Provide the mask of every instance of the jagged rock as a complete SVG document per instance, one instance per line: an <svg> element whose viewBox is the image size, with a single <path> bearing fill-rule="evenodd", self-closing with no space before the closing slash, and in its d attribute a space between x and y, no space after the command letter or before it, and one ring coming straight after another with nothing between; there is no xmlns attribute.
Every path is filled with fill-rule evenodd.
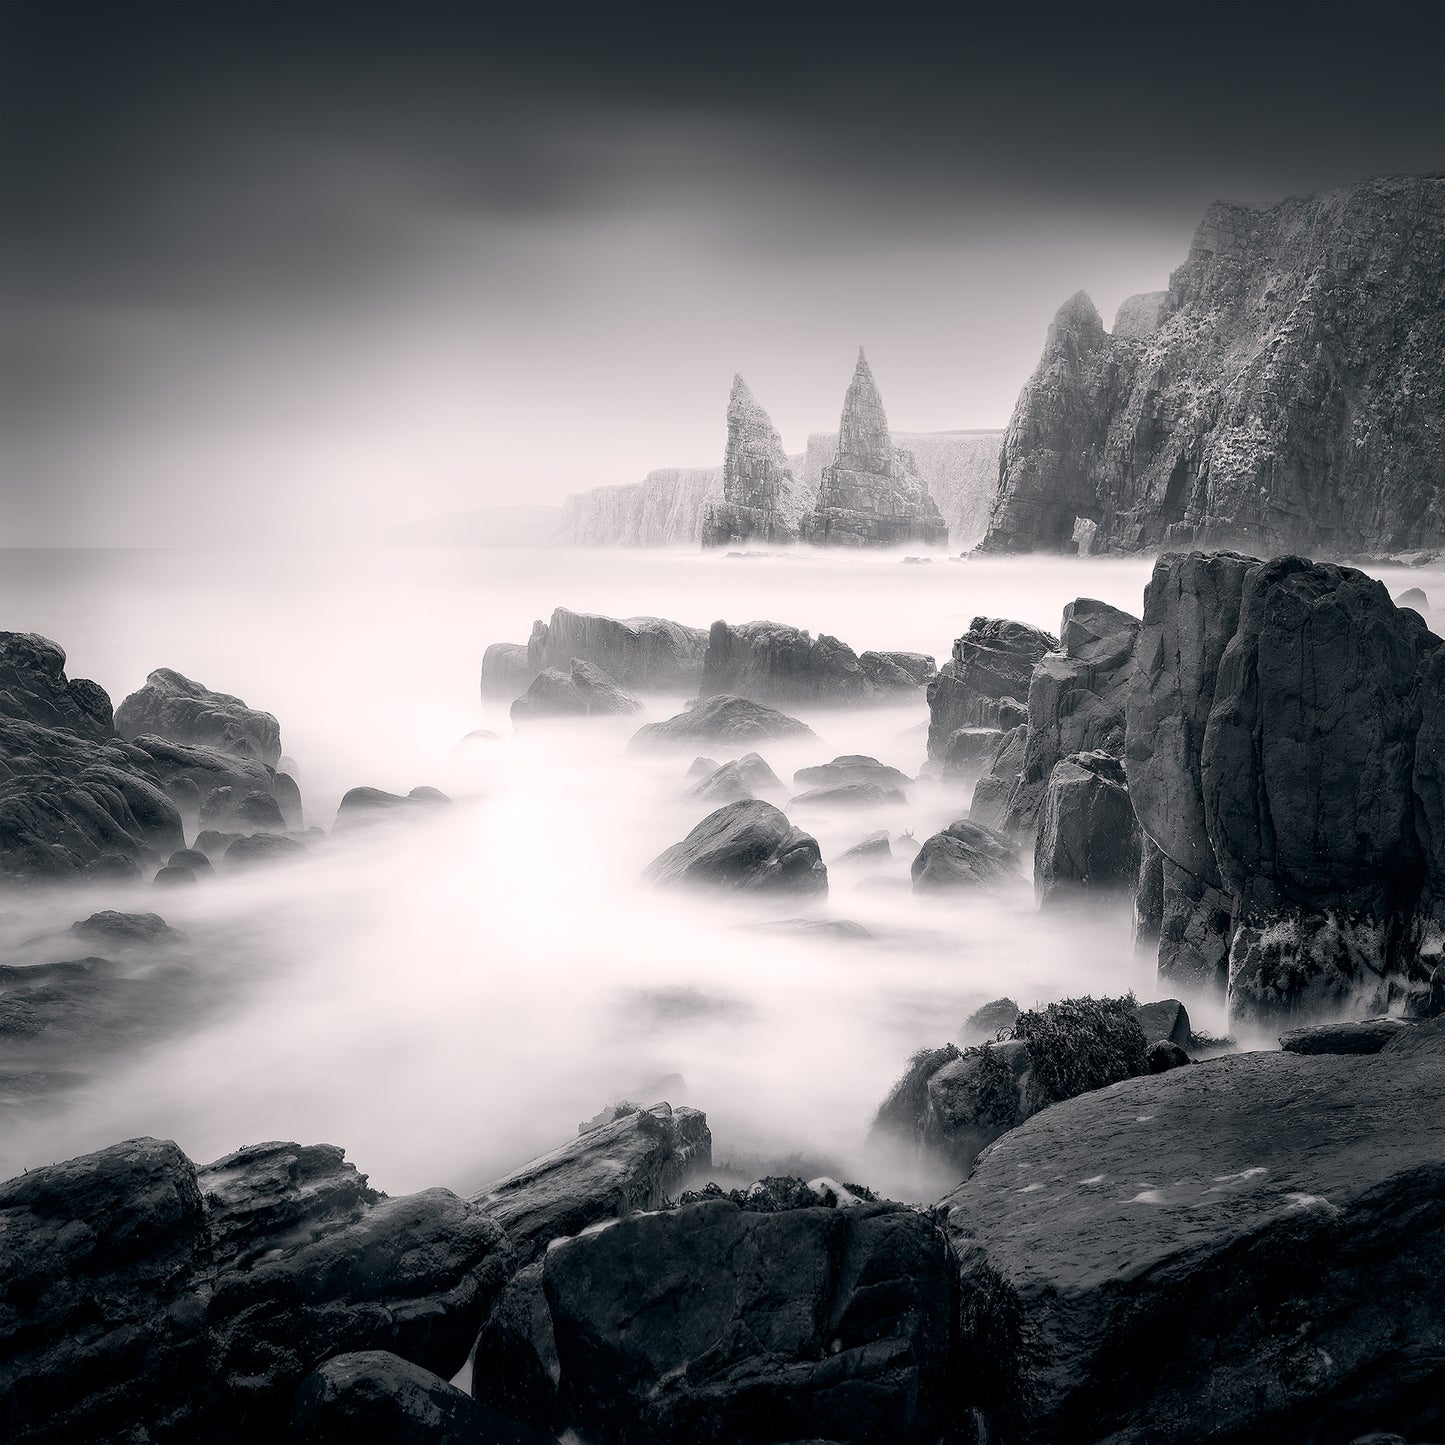
<svg viewBox="0 0 1445 1445"><path fill-rule="evenodd" d="M914 892L941 891L975 887L994 888L1020 882L1018 846L1007 837L965 819L956 821L924 842L910 866Z"/></svg>
<svg viewBox="0 0 1445 1445"><path fill-rule="evenodd" d="M851 783L872 783L884 788L904 790L914 781L906 774L867 755L842 755L825 764L806 767L795 771L793 780L795 785L811 787L833 786Z"/></svg>
<svg viewBox="0 0 1445 1445"><path fill-rule="evenodd" d="M306 857L309 851L304 844L283 835L267 832L260 832L236 838L226 846L223 856L223 867L231 871L238 871L280 863L298 861Z"/></svg>
<svg viewBox="0 0 1445 1445"><path fill-rule="evenodd" d="M299 808L299 792L293 785L278 784L278 775L259 761L239 757L212 747L176 743L158 736L146 734L132 740L141 765L158 778L166 793L190 822L198 821L202 802L219 789L226 788L241 797L254 792L269 793L281 803L283 799Z"/></svg>
<svg viewBox="0 0 1445 1445"><path fill-rule="evenodd" d="M162 668L151 671L143 687L123 700L115 712L116 732L129 741L146 734L184 745L209 748L274 767L280 756L279 724L273 715L247 706L241 699L211 690L171 669Z"/></svg>
<svg viewBox="0 0 1445 1445"><path fill-rule="evenodd" d="M1322 1015L1369 1016L1404 998L1418 969L1423 861L1414 820L1413 780L1416 736L1422 722L1416 675L1423 657L1437 644L1413 611L1396 609L1381 584L1354 570L1285 557L1250 569L1244 581L1237 631L1222 655L1201 754L1205 820L1221 874L1235 903L1229 986L1231 1023L1313 1022Z"/></svg>
<svg viewBox="0 0 1445 1445"><path fill-rule="evenodd" d="M483 1212L441 1189L393 1200L376 1194L331 1146L259 1145L197 1170L173 1143L143 1138L20 1176L0 1186L0 1221L8 1244L3 1265L5 1297L24 1306L0 1313L0 1413L14 1442L156 1438L237 1442L288 1438L295 1387L312 1368L341 1351L385 1348L445 1377L458 1371L511 1261L503 1233Z"/></svg>
<svg viewBox="0 0 1445 1445"><path fill-rule="evenodd" d="M857 703L872 698L875 688L851 648L825 633L814 640L805 630L762 620L732 626L720 620L712 625L703 664L702 695L730 694L770 703Z"/></svg>
<svg viewBox="0 0 1445 1445"><path fill-rule="evenodd" d="M1174 999L1167 999L1136 1006L1133 1012L1150 1043L1166 1040L1182 1048L1188 1048L1193 1034L1188 1013L1181 1001Z"/></svg>
<svg viewBox="0 0 1445 1445"><path fill-rule="evenodd" d="M549 667L569 672L574 658L593 664L622 687L656 691L678 691L698 686L708 633L664 619L643 617L620 620L556 608L548 623L534 622L527 648L527 663L533 675Z"/></svg>
<svg viewBox="0 0 1445 1445"><path fill-rule="evenodd" d="M67 679L65 672L66 653L55 642L35 634L0 631L0 716L68 732L93 741L107 741L115 736L110 699L99 685L86 679Z"/></svg>
<svg viewBox="0 0 1445 1445"><path fill-rule="evenodd" d="M792 798L788 806L835 809L840 808L874 807L890 803L906 802L906 796L900 789L885 787L873 782L854 781L813 788Z"/></svg>
<svg viewBox="0 0 1445 1445"><path fill-rule="evenodd" d="M745 744L779 739L816 737L811 729L798 720L751 700L731 695L720 695L699 700L694 706L667 720L642 726L629 742L629 751L652 751L690 748L700 743Z"/></svg>
<svg viewBox="0 0 1445 1445"><path fill-rule="evenodd" d="M1117 309L1111 334L1117 339L1144 340L1157 331L1166 311L1169 293L1164 291L1137 294L1126 298Z"/></svg>
<svg viewBox="0 0 1445 1445"><path fill-rule="evenodd" d="M861 347L854 374L845 397L836 455L831 465L824 468L813 508L800 525L801 540L819 546L894 546L916 541L935 546L947 546L949 531L922 479L912 455L892 442L882 401Z"/></svg>
<svg viewBox="0 0 1445 1445"><path fill-rule="evenodd" d="M507 1284L493 1307L476 1344L471 1390L475 1398L506 1417L546 1433L548 1441L558 1437L566 1425L558 1389L560 1374L551 1316L543 1289L543 1266L540 1259L519 1270Z"/></svg>
<svg viewBox="0 0 1445 1445"><path fill-rule="evenodd" d="M712 1168L711 1139L705 1113L660 1102L580 1135L479 1191L471 1198L503 1226L524 1265L542 1253L552 1240L580 1232L597 1223L634 1211L657 1208L694 1174Z"/></svg>
<svg viewBox="0 0 1445 1445"><path fill-rule="evenodd" d="M1021 775L1027 746L1027 725L1020 723L1001 736L987 766L975 786L970 805L970 816L974 821L995 831L1003 831L1008 815L1009 801Z"/></svg>
<svg viewBox="0 0 1445 1445"><path fill-rule="evenodd" d="M1346 1439L1365 1427L1392 1427L1428 1439L1445 1383L1445 1299L1418 1284L1438 1274L1445 1251L1445 1117L1419 1104L1445 1087L1445 1054L1391 1055L1364 1059L1249 1052L1122 1083L1044 1109L993 1145L945 1202L963 1288L959 1396L986 1410L1000 1436L1023 1445L1106 1438L1121 1445L1190 1445L1200 1438L1201 1402L1208 1401L1208 1434L1221 1440ZM1146 1359L1162 1368L1120 1369L1120 1362Z"/></svg>
<svg viewBox="0 0 1445 1445"><path fill-rule="evenodd" d="M866 651L858 655L859 666L877 692L907 693L926 686L936 675L936 666L933 658L923 654L897 651Z"/></svg>
<svg viewBox="0 0 1445 1445"><path fill-rule="evenodd" d="M940 761L949 738L961 727L999 725L997 717L987 717L987 707L1002 700L1027 696L1030 678L1040 659L1060 645L1052 635L1025 623L975 616L967 632L954 643L951 658L926 689L930 712L928 755Z"/></svg>
<svg viewBox="0 0 1445 1445"><path fill-rule="evenodd" d="M944 779L951 780L977 773L996 755L1003 738L1001 729L990 727L965 727L956 730L949 738L943 750L942 758Z"/></svg>
<svg viewBox="0 0 1445 1445"><path fill-rule="evenodd" d="M828 874L815 839L790 824L785 814L770 804L755 799L730 803L709 814L681 841L665 851L649 865L644 875L649 881L666 886L704 886L734 891L826 894Z"/></svg>
<svg viewBox="0 0 1445 1445"><path fill-rule="evenodd" d="M1028 688L1028 727L1022 772L1010 799L1004 830L1026 836L1035 834L1054 765L1071 754L1105 752L1118 757L1124 752L1126 702L1135 669L1133 653L1140 620L1103 602L1083 597L1065 606L1061 628L1061 650L1045 655L1033 669Z"/></svg>
<svg viewBox="0 0 1445 1445"><path fill-rule="evenodd" d="M796 541L807 497L795 478L770 417L757 402L740 375L735 375L727 409L728 434L724 460L721 499L706 506L701 539L704 548L758 541L773 544Z"/></svg>
<svg viewBox="0 0 1445 1445"><path fill-rule="evenodd" d="M1445 379L1431 361L1445 346L1445 303L1438 257L1445 240L1445 177L1397 175L1268 206L1215 202L1204 216L1185 264L1173 274L1157 327L1141 336L1132 324L1110 337L1083 293L1066 302L1051 327L1038 368L1019 396L1004 442L998 491L984 548L993 551L1069 550L1078 518L1098 524L1092 550L1137 550L1172 544L1243 545L1268 553L1438 547L1445 539L1445 463L1439 446Z"/></svg>
<svg viewBox="0 0 1445 1445"><path fill-rule="evenodd" d="M632 1216L610 1227L556 1243L541 1262L542 1287L555 1347L564 1418L592 1439L701 1445L825 1435L839 1441L934 1442L945 1426L955 1298L953 1271L942 1237L927 1216L898 1205L874 1203L764 1211L742 1208L727 1198L711 1198L673 1210Z"/></svg>
<svg viewBox="0 0 1445 1445"><path fill-rule="evenodd" d="M538 670L528 662L528 648L526 644L506 643L493 643L486 648L483 655L480 680L480 694L482 698L515 698L528 687Z"/></svg>
<svg viewBox="0 0 1445 1445"><path fill-rule="evenodd" d="M783 784L759 753L749 753L738 759L715 767L700 779L688 793L689 799L717 806L725 803L752 799L758 792L783 791Z"/></svg>
<svg viewBox="0 0 1445 1445"><path fill-rule="evenodd" d="M1279 1038L1280 1048L1287 1052L1306 1055L1327 1054L1369 1055L1378 1053L1403 1030L1412 1029L1414 1025L1402 1019L1382 1017L1357 1021L1348 1021L1311 1026L1287 1031Z"/></svg>
<svg viewBox="0 0 1445 1445"><path fill-rule="evenodd" d="M877 861L893 856L888 833L883 829L870 834L858 843L838 856L830 866L835 867Z"/></svg>
<svg viewBox="0 0 1445 1445"><path fill-rule="evenodd" d="M296 1394L293 1439L300 1445L353 1445L366 1440L390 1445L548 1445L553 1437L508 1419L432 1373L387 1351L361 1351L334 1356L306 1377Z"/></svg>
<svg viewBox="0 0 1445 1445"><path fill-rule="evenodd" d="M1106 752L1077 753L1056 763L1049 778L1034 853L1034 880L1042 907L1083 896L1129 891L1137 886L1140 856L1139 834L1120 761Z"/></svg>
<svg viewBox="0 0 1445 1445"><path fill-rule="evenodd" d="M960 1032L960 1042L965 1045L976 1045L996 1040L1000 1032L1012 1028L1021 1013L1019 1006L1010 998L1004 997L990 1002L975 1010L965 1021Z"/></svg>
<svg viewBox="0 0 1445 1445"><path fill-rule="evenodd" d="M542 718L633 714L641 710L640 702L620 687L603 671L590 663L573 658L568 673L554 668L543 669L531 682L525 695L513 701L510 712L513 723Z"/></svg>

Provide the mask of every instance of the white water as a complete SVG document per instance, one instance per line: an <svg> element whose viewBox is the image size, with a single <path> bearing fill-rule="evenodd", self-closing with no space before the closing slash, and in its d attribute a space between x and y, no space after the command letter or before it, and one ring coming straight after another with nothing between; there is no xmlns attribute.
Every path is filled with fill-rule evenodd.
<svg viewBox="0 0 1445 1445"><path fill-rule="evenodd" d="M327 841L304 865L188 889L5 899L0 942L7 945L106 906L155 909L188 933L195 966L224 991L211 1012L143 1052L95 1064L90 1084L49 1111L0 1124L0 1176L138 1134L172 1137L198 1161L264 1138L338 1142L379 1187L395 1193L440 1183L468 1190L573 1134L580 1119L672 1072L687 1082L665 1095L707 1111L718 1158L747 1171L795 1163L919 1197L940 1186L866 1150L867 1122L911 1051L951 1039L971 1009L1005 992L1025 1005L1079 992L1153 992L1152 967L1132 954L1126 909L1098 918L1040 918L1027 885L1011 899L927 900L908 892L906 857L873 882L835 869L827 904L718 902L662 896L638 884L641 869L706 811L680 798L690 756L633 758L625 744L640 719L543 725L513 737L504 706L478 701L479 658L490 641L525 641L531 622L559 605L617 616L655 614L694 624L765 617L835 634L854 646L928 651L941 661L974 614L1004 615L1057 629L1063 603L1084 594L1139 612L1147 561L1038 559L902 565L896 557L840 555L745 559L664 553L469 551L257 556L220 552L10 553L0 588L3 626L50 635L68 650L70 675L94 677L118 703L154 666L169 665L280 717L284 750L298 761L308 821L329 828L340 793L362 783L404 792L420 782L443 787L458 806L419 825ZM799 712L820 741L760 749L781 778L843 752L870 753L913 774L924 760L922 698L904 707ZM819 838L826 861L878 827L924 836L966 811L969 790L922 784L908 805L847 817L793 816ZM805 915L853 918L876 934L873 943L821 942L742 931L744 921ZM683 699L650 699L648 720L679 711ZM500 741L456 746L474 728L495 729ZM1387 584L1438 587L1441 578L1410 573Z"/></svg>

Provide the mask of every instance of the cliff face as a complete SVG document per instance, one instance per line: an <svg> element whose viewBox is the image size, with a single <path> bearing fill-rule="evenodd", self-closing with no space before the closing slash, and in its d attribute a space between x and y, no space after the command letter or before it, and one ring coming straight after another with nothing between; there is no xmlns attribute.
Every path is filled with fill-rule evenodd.
<svg viewBox="0 0 1445 1445"><path fill-rule="evenodd" d="M1129 551L1183 543L1242 546L1262 552L1351 553L1431 547L1445 543L1445 298L1445 176L1381 178L1325 194L1260 207L1225 203L1211 205L1166 293L1129 298L1109 335L1083 292L1064 304L1050 328L1041 362L1020 395L1003 444L998 487L984 548L991 551L1070 550L1079 518L1098 524L1091 549Z"/></svg>
<svg viewBox="0 0 1445 1445"><path fill-rule="evenodd" d="M568 545L654 547L697 544L708 504L722 497L723 468L666 468L650 471L641 483L597 488L567 497L562 506L561 538Z"/></svg>
<svg viewBox="0 0 1445 1445"><path fill-rule="evenodd" d="M893 444L881 398L862 349L847 393L841 418L837 452L831 464L822 469L821 483L812 509L801 525L801 539L816 545L885 546L911 542L942 546L948 543L948 530L910 452Z"/></svg>
<svg viewBox="0 0 1445 1445"><path fill-rule="evenodd" d="M756 540L771 543L794 542L809 499L794 476L777 431L740 376L735 376L727 412L728 437L724 460L721 499L708 504L702 526L702 543L706 548Z"/></svg>

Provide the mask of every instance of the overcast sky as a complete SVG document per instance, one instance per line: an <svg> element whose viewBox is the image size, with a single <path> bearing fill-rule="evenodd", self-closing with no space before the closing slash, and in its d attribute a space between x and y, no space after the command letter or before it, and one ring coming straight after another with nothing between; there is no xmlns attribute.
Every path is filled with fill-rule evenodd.
<svg viewBox="0 0 1445 1445"><path fill-rule="evenodd" d="M7 0L0 12L0 208L5 424L0 541L47 545L277 541L376 536L388 521L470 506L553 501L587 486L636 480L652 467L720 462L728 382L740 370L795 451L810 431L834 427L859 343L865 345L896 431L1003 427L1057 305L1083 287L1109 320L1126 294L1163 287L1211 198L1269 201L1383 173L1445 169L1440 83L1445 11L1440 4L828 4L427 3Z"/></svg>

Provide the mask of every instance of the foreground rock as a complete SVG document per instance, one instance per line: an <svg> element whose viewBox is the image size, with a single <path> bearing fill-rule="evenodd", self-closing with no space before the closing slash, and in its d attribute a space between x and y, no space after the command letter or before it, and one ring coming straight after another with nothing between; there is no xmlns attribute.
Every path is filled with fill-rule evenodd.
<svg viewBox="0 0 1445 1445"><path fill-rule="evenodd" d="M574 658L592 664L622 687L647 691L685 691L698 685L707 638L706 632L664 619L648 617L617 619L556 608L547 623L535 621L527 646L527 664L533 676L550 667L569 674Z"/></svg>
<svg viewBox="0 0 1445 1445"><path fill-rule="evenodd" d="M911 870L914 892L928 892L1007 886L1021 882L1018 847L1011 839L966 819L960 819L926 840L912 861Z"/></svg>
<svg viewBox="0 0 1445 1445"><path fill-rule="evenodd" d="M726 805L709 814L682 841L668 849L650 864L644 877L664 886L698 886L737 891L811 895L827 893L827 873L815 838L791 825L785 814L770 804L756 800L743 800Z"/></svg>
<svg viewBox="0 0 1445 1445"><path fill-rule="evenodd" d="M880 395L862 348L845 398L836 451L832 464L823 468L820 486L811 510L800 527L801 540L817 546L889 547L916 542L944 548L948 542L948 529L910 453L894 445Z"/></svg>
<svg viewBox="0 0 1445 1445"><path fill-rule="evenodd" d="M274 767L281 756L279 724L273 714L250 708L238 697L216 692L172 669L160 668L150 673L143 687L123 700L115 712L115 730L128 741L143 735L154 735L179 744L205 747Z"/></svg>
<svg viewBox="0 0 1445 1445"><path fill-rule="evenodd" d="M514 724L530 720L562 717L627 715L641 711L641 704L598 667L579 659L572 659L569 672L551 668L543 670L531 682L525 694L512 703L510 711Z"/></svg>
<svg viewBox="0 0 1445 1445"><path fill-rule="evenodd" d="M295 1391L305 1375L330 1356L353 1350L388 1350L445 1378L457 1373L511 1262L502 1231L483 1211L440 1189L392 1200L377 1194L332 1146L258 1145L198 1170L171 1142L141 1139L22 1175L0 1186L0 1225L7 1242L0 1273L9 1310L0 1313L0 1411L9 1441L167 1438L243 1442L288 1439Z"/></svg>
<svg viewBox="0 0 1445 1445"><path fill-rule="evenodd" d="M1306 1055L1327 1054L1369 1055L1378 1053L1396 1038L1415 1026L1399 1018L1379 1018L1311 1026L1286 1032L1279 1038L1281 1049L1287 1052Z"/></svg>
<svg viewBox="0 0 1445 1445"><path fill-rule="evenodd" d="M636 1210L657 1209L694 1175L712 1167L711 1140L705 1113L661 1103L629 1114L581 1134L472 1196L472 1201L502 1225L522 1264L543 1252L551 1241L580 1231Z"/></svg>
<svg viewBox="0 0 1445 1445"><path fill-rule="evenodd" d="M999 704L1007 699L1016 710L1026 698L1033 669L1046 654L1059 646L1053 635L1024 623L981 617L974 617L967 632L955 641L950 660L944 664L927 691L930 713L928 757L941 762L949 739L962 727L999 726Z"/></svg>
<svg viewBox="0 0 1445 1445"><path fill-rule="evenodd" d="M1107 1439L1122 1445L1194 1445L1202 1429L1217 1440L1348 1440L1369 1430L1396 1430L1415 1440L1434 1437L1445 1392L1445 1296L1418 1283L1437 1276L1445 1256L1445 1117L1419 1104L1445 1087L1445 1053L1437 1049L1364 1058L1242 1054L1127 1082L1047 1108L995 1143L946 1203L949 1233L959 1257L963 1289L960 1394L987 1411L1001 1437L1025 1445ZM1153 1367L1121 1370L1120 1361L1146 1361Z"/></svg>
<svg viewBox="0 0 1445 1445"><path fill-rule="evenodd" d="M805 1190L796 1207L766 1199L758 1210L719 1196L664 1212L641 1214L555 1245L541 1262L539 1298L546 1310L531 1332L555 1351L559 1414L588 1438L667 1445L712 1445L825 1437L835 1441L936 1442L946 1426L956 1287L943 1236L926 1216L898 1205L862 1202L824 1208Z"/></svg>
<svg viewBox="0 0 1445 1445"><path fill-rule="evenodd" d="M108 740L115 736L110 699L99 685L87 679L69 679L65 673L66 654L56 643L35 633L0 632L0 717L69 732L94 741Z"/></svg>
<svg viewBox="0 0 1445 1445"><path fill-rule="evenodd" d="M700 700L695 706L665 721L644 725L629 742L630 751L656 751L693 748L701 744L724 744L743 745L777 739L811 738L816 735L802 722L748 699L730 695L720 695Z"/></svg>
<svg viewBox="0 0 1445 1445"><path fill-rule="evenodd" d="M806 491L796 479L768 413L758 403L741 376L735 374L727 409L727 438L724 461L721 498L706 504L700 537L704 548L758 542L771 544L796 542L800 522L809 500Z"/></svg>
<svg viewBox="0 0 1445 1445"><path fill-rule="evenodd" d="M852 648L825 633L814 640L807 631L765 620L734 625L719 620L711 628L703 666L702 689L704 695L731 694L776 704L820 703L835 704L860 703L872 698L876 689Z"/></svg>

